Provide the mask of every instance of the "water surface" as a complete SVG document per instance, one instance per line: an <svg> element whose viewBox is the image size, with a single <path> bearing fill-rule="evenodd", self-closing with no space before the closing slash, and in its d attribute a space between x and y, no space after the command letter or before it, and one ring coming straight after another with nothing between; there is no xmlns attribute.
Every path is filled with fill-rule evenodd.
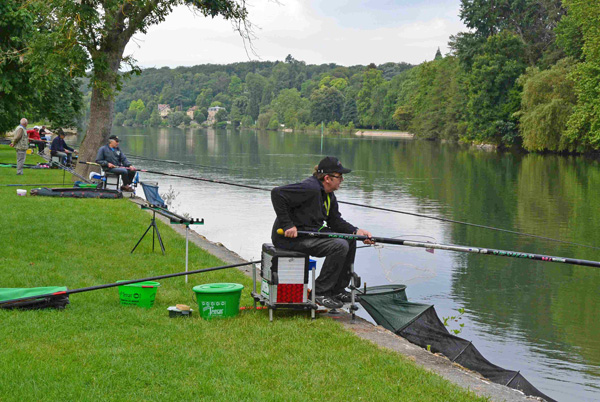
<svg viewBox="0 0 600 402"><path fill-rule="evenodd" d="M127 154L213 166L221 169L184 166L131 159L139 167L269 188L306 179L323 155L334 155L352 169L337 194L341 200L485 225L591 245L600 245L599 223L600 175L597 162L583 157L574 157L486 152L457 145L399 139L344 136L326 137L321 145L321 135L244 131L118 128L113 132L121 138L121 147ZM405 283L410 301L434 304L440 317L456 316L458 308L464 308L462 337L472 341L489 361L507 369L518 370L541 391L558 400L600 401L600 270L593 268L436 250L434 255L416 248L385 246L358 250L355 268L368 285ZM246 259L260 259L261 243L268 242L274 216L268 192L147 174L141 179L158 181L162 194L171 188L177 195L172 209L205 220L205 225L193 228L212 241L220 242ZM600 260L600 250L553 242L429 219L344 205L340 207L345 219L382 237L398 237L594 260Z"/></svg>

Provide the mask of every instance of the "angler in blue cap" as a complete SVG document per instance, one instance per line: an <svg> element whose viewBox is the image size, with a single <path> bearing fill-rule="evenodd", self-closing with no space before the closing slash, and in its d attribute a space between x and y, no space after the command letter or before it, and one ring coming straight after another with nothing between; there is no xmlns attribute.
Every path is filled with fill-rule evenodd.
<svg viewBox="0 0 600 402"><path fill-rule="evenodd" d="M370 237L371 233L349 223L342 218L334 192L339 189L343 181L343 175L352 172L343 166L336 157L328 156L320 161L315 168L312 176L301 182L274 188L271 193L271 200L277 216L272 230L272 242L276 247L305 253L317 257L326 257L319 276L315 282L316 302L328 308L338 308L351 301L350 293L346 289L351 279L350 268L354 261L356 248L356 240L304 237L298 237L298 230L355 234ZM284 232L283 236L276 233L281 228ZM365 243L373 243L366 239Z"/></svg>
<svg viewBox="0 0 600 402"><path fill-rule="evenodd" d="M96 163L100 164L105 171L120 175L123 183L121 187L121 191L132 192L133 190L130 185L132 183L136 173L135 167L129 162L124 154L119 147L119 138L115 135L110 135L108 144L99 148L96 158Z"/></svg>

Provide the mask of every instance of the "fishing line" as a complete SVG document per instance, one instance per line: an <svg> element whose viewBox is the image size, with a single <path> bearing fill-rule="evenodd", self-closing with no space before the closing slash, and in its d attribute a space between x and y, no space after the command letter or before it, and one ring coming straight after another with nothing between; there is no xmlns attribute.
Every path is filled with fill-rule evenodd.
<svg viewBox="0 0 600 402"><path fill-rule="evenodd" d="M217 170L236 171L241 171L241 169L218 167L207 165L198 164L185 162L181 162L172 160L168 160L156 159L135 155L129 155L130 159L131 158L142 160L152 161L166 163L179 165L186 166L201 167L213 169Z"/></svg>
<svg viewBox="0 0 600 402"><path fill-rule="evenodd" d="M380 265L382 268L382 272L389 283L400 283L411 284L428 280L437 276L436 270L423 266L418 266L402 261L395 252L397 247L403 247L399 245L377 243L371 247L376 249ZM436 238L426 235L420 235L415 234L411 235L399 235L391 238L421 238L430 239L433 243L437 242ZM386 262L387 259L384 255L386 251L393 253L393 263ZM406 249L401 255L414 254L418 251L414 249ZM433 248L429 252L433 253Z"/></svg>
<svg viewBox="0 0 600 402"><path fill-rule="evenodd" d="M502 232L516 235L550 241L559 243L600 250L600 247L593 246L580 243L562 240L533 234L488 226L445 218L422 214L368 205L345 201L338 200L338 203L364 208L413 216L474 227ZM192 180L208 182L264 191L271 191L271 188L266 188L248 185L234 183L218 180L183 175L171 174L161 172L146 170L139 171L155 174ZM87 162L81 162L79 163L94 164Z"/></svg>

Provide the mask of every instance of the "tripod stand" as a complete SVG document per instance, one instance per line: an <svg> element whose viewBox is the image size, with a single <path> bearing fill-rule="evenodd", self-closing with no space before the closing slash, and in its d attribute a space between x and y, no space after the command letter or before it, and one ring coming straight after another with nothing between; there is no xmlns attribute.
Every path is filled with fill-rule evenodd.
<svg viewBox="0 0 600 402"><path fill-rule="evenodd" d="M144 233L132 250L131 253L133 253L137 247L151 228L153 229L152 236L153 237L152 242L152 251L154 251L154 234L156 233L163 255L165 255L165 247L164 247L160 233L156 224L156 212L157 211L153 210L153 216L151 220L151 222L149 226Z"/></svg>

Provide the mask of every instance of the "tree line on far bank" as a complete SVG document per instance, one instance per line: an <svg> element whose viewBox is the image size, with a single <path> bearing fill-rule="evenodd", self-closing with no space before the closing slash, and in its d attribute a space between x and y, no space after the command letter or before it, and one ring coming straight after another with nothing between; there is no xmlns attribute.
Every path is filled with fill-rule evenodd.
<svg viewBox="0 0 600 402"><path fill-rule="evenodd" d="M237 126L255 126L262 129L290 128L300 130L318 128L322 122L336 132L346 128L393 129L412 132L420 138L496 144L501 147L521 147L530 151L573 152L597 151L600 147L600 34L594 19L600 14L600 3L572 0L506 0L500 3L480 0L462 0L460 16L472 32L460 33L450 39L451 52L444 57L438 52L433 60L413 67L405 63L346 67L334 65L307 65L289 55L284 62L256 62L145 70L126 84L116 99L117 123L128 125L177 125L183 122L181 114L165 121L156 116L158 102L181 108L182 112L195 105L199 108L193 118L200 123L206 120L206 109L211 106L225 106L227 113L219 117ZM142 111L132 111L131 105L140 99L147 107Z"/></svg>
<svg viewBox="0 0 600 402"><path fill-rule="evenodd" d="M461 0L460 17L470 30L451 37L449 55L436 54L435 59L413 67L405 63L344 67L333 64L308 65L289 56L282 62L253 62L144 70L124 82L115 100L116 124L146 126L187 124L190 119L184 112L196 105L193 120L203 123L209 106L225 107L217 116L217 124L275 129L283 126L296 130L315 129L323 123L333 131L356 128L392 129L412 132L419 138L496 144L502 147L516 146L531 151L572 152L597 151L600 147L600 34L595 16L600 15L600 3L581 0ZM12 128L25 101L31 114L56 124L65 125L87 117L91 94L86 84L80 86L83 97L76 89L80 54L75 52L54 55L44 51L43 45L67 39L37 23L31 13L23 13L14 0L0 5L0 19L9 35L0 42L2 53L0 89L4 95L0 101L0 129ZM39 52L27 52L25 60L15 50L30 41L40 47ZM169 104L175 111L164 121L158 113L158 104ZM35 39L44 33L46 40ZM60 69L67 65L69 73Z"/></svg>

